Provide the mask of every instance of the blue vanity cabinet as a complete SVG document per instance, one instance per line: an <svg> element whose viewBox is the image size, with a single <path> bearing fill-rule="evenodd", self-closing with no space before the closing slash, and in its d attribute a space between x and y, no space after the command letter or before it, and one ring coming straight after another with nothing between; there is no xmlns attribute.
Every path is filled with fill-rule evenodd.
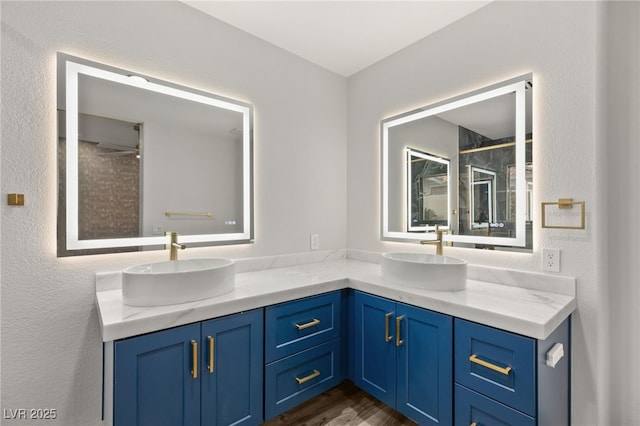
<svg viewBox="0 0 640 426"><path fill-rule="evenodd" d="M255 425L262 423L263 347L263 309L256 310L116 341L114 345L114 396L113 417L115 426L142 426Z"/></svg>
<svg viewBox="0 0 640 426"><path fill-rule="evenodd" d="M453 321L452 317L361 292L355 291L353 300L354 352L352 379L357 386L422 425L452 424L453 391L452 366L452 335Z"/></svg>
<svg viewBox="0 0 640 426"><path fill-rule="evenodd" d="M455 391L455 426L472 424L528 425L570 425L569 382L570 366L569 339L569 318L562 324L545 340L538 340L460 319L455 319L454 361ZM558 355L560 344L564 355ZM553 363L553 354L557 355ZM552 365L547 365L547 358Z"/></svg>
<svg viewBox="0 0 640 426"><path fill-rule="evenodd" d="M545 341L535 339L355 290L339 290L206 321L106 343L105 377L113 378L105 388L106 423L118 426L258 425L334 387L348 377L361 389L422 425L453 425L550 426L570 424L570 318L566 319Z"/></svg>
<svg viewBox="0 0 640 426"><path fill-rule="evenodd" d="M344 347L346 343L342 336L346 319L342 301L346 298L346 290L328 293L271 306L265 308L265 419L268 420L338 385L345 377Z"/></svg>

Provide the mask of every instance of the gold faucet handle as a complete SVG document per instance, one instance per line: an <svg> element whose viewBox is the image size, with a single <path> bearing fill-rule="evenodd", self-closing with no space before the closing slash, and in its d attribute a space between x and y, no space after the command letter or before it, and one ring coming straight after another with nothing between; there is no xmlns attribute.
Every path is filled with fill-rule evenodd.
<svg viewBox="0 0 640 426"><path fill-rule="evenodd" d="M182 250L186 249L186 245L178 243L177 238L178 240L178 233L168 231L164 234L170 237L170 241L164 247L170 251L170 260L173 261L178 259L178 249Z"/></svg>
<svg viewBox="0 0 640 426"><path fill-rule="evenodd" d="M165 232L165 236L169 237L169 243L168 241L165 245L165 249L171 249L173 245L173 244L177 243L178 232L167 231Z"/></svg>

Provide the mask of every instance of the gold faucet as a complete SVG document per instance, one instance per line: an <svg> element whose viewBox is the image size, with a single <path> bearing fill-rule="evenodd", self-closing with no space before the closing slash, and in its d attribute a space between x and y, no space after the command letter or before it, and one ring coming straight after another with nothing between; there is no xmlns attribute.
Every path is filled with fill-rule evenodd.
<svg viewBox="0 0 640 426"><path fill-rule="evenodd" d="M424 245L431 244L435 244L436 246L436 255L443 255L443 232L440 228L439 225L435 225L436 240L424 240L420 241L420 244Z"/></svg>
<svg viewBox="0 0 640 426"><path fill-rule="evenodd" d="M169 231L164 234L170 237L170 242L164 246L166 249L170 250L170 261L178 260L178 249L183 250L186 248L186 245L180 244L177 242L178 233Z"/></svg>

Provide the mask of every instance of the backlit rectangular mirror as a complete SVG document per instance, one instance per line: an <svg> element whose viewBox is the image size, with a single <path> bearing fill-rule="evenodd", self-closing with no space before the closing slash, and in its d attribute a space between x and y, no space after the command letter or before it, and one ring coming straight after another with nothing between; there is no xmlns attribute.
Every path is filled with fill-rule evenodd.
<svg viewBox="0 0 640 426"><path fill-rule="evenodd" d="M435 238L435 225L448 230L442 239L460 247L519 250L532 250L532 225L531 202L533 188L532 129L531 109L532 103L532 75L528 74L416 110L385 119L381 123L381 228L382 239L394 241L416 241Z"/></svg>
<svg viewBox="0 0 640 426"><path fill-rule="evenodd" d="M181 243L199 245L250 243L253 237L252 190L252 108L250 104L152 78L135 72L120 69L59 53L58 58L58 108L59 118L58 145L59 169L58 256L165 248L166 232L177 232Z"/></svg>

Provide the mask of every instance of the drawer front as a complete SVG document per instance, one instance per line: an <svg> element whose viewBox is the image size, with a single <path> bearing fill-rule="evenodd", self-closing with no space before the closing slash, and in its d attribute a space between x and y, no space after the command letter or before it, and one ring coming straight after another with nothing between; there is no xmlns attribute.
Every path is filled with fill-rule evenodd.
<svg viewBox="0 0 640 426"><path fill-rule="evenodd" d="M334 292L276 305L266 308L265 319L265 361L268 363L335 338L340 337L341 319L342 314L340 308L341 298L340 291Z"/></svg>
<svg viewBox="0 0 640 426"><path fill-rule="evenodd" d="M454 373L456 382L498 401L534 417L536 413L536 387L535 375L536 345L533 339L456 318L454 336Z"/></svg>
<svg viewBox="0 0 640 426"><path fill-rule="evenodd" d="M467 426L471 425L484 426L536 426L535 419L498 402L456 384L455 387L455 426Z"/></svg>
<svg viewBox="0 0 640 426"><path fill-rule="evenodd" d="M339 384L343 378L341 360L341 340L339 338L267 365L265 369L265 421L298 405Z"/></svg>

